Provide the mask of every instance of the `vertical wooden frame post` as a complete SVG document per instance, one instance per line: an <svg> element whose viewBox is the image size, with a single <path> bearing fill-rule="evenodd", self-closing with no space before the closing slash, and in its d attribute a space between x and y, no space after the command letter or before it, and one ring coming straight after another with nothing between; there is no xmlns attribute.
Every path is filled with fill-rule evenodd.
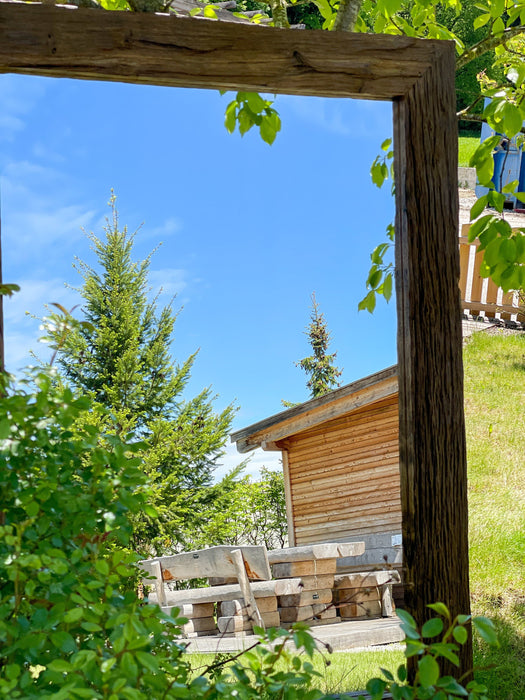
<svg viewBox="0 0 525 700"><path fill-rule="evenodd" d="M426 603L441 600L455 613L469 611L467 530L466 459L463 411L458 239L457 148L454 87L454 45L450 42L337 32L283 30L132 12L109 12L39 4L0 2L0 72L158 85L258 91L296 95L385 100L394 101L396 192L396 249L400 399L400 456L407 607L421 621L427 617ZM465 667L472 665L469 647L464 656Z"/></svg>
<svg viewBox="0 0 525 700"><path fill-rule="evenodd" d="M459 286L457 146L457 122L455 116L454 55L450 50L444 53L403 98L394 101L394 126L396 195L396 282L398 321L401 492L403 515L403 542L405 573L405 598L407 607L420 623L430 615L426 603L441 601L448 605L453 615L470 612L468 560L468 527L466 453L464 420L461 309ZM472 649L467 645L464 650L464 671L471 668Z"/></svg>

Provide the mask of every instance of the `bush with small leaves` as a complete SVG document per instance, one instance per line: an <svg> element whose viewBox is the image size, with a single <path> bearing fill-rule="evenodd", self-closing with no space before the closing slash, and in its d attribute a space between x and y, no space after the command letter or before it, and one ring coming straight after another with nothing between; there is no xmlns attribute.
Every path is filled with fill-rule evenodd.
<svg viewBox="0 0 525 700"><path fill-rule="evenodd" d="M467 625L471 624L485 641L492 645L498 644L494 626L490 620L482 616L458 615L453 619L448 609L443 603L438 602L427 606L440 616L427 620L419 631L413 617L406 611L398 610L397 613L402 622L401 626L406 636L405 647L406 658L417 657L417 669L413 682L409 681L407 667L403 664L397 670L397 679L388 669L381 669L384 678L373 678L367 684L367 690L372 700L381 700L388 691L394 700L452 700L463 697L469 700L488 700L486 687L472 679L463 687L462 682L470 673L457 680L451 676L442 676L439 662L442 658L459 667L458 650L469 639Z"/></svg>
<svg viewBox="0 0 525 700"><path fill-rule="evenodd" d="M0 397L0 698L26 698L132 700L223 698L256 699L266 691L283 700L314 700L323 694L310 688L315 675L309 660L314 650L314 641L301 624L289 631L261 631L258 645L226 667L222 662L196 676L185 659L186 646L180 637L180 625L187 620L163 614L158 607L145 604L134 591L138 573L135 563L138 557L128 550L131 534L129 515L142 510L155 515L148 503L140 456L141 444L128 442L114 435L104 435L85 418L92 406L87 396L78 397L59 383L52 371L36 374L31 380ZM290 643L308 652L301 658L290 651Z"/></svg>

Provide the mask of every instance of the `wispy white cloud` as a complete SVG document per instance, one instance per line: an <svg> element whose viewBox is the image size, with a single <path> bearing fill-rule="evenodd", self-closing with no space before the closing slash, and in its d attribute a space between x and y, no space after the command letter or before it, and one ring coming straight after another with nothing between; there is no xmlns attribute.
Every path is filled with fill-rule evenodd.
<svg viewBox="0 0 525 700"><path fill-rule="evenodd" d="M26 161L10 162L4 169L1 180L3 207L3 230L5 245L14 261L24 260L30 254L34 255L38 252L45 255L48 262L62 253L62 248L68 249L82 237L82 228L90 226L98 213L85 204L71 203L72 196L68 192L64 174L53 168Z"/></svg>
<svg viewBox="0 0 525 700"><path fill-rule="evenodd" d="M181 293L188 286L187 273L184 269L170 268L162 268L164 269L150 270L148 277L150 285L154 294L160 291L162 295L172 297Z"/></svg>
<svg viewBox="0 0 525 700"><path fill-rule="evenodd" d="M140 238L143 240L148 239L148 240L152 239L157 242L161 242L173 236L182 230L182 221L175 217L169 217L159 226L150 228L146 225L140 229Z"/></svg>
<svg viewBox="0 0 525 700"><path fill-rule="evenodd" d="M2 75L0 79L0 92L2 104L2 110L0 114L0 140L11 142L17 133L25 128L24 117L32 111L37 103L43 96L46 89L44 81L40 81L29 78L21 81L20 76Z"/></svg>
<svg viewBox="0 0 525 700"><path fill-rule="evenodd" d="M248 457L249 461L243 473L250 474L253 478L257 479L260 475L262 467L266 467L271 470L278 471L282 470L281 456L281 452L266 452L261 449L254 450L248 454L240 454L237 450L235 445L229 442L225 447L225 455L221 458L220 465L215 472L215 478L217 482L227 473L237 466Z"/></svg>
<svg viewBox="0 0 525 700"><path fill-rule="evenodd" d="M70 288L66 287L63 281L55 278L48 280L10 280L19 284L21 291L4 300L6 366L10 372L17 372L23 367L34 362L31 356L31 351L44 359L48 359L49 351L37 341L42 334L41 319L49 313L46 305L56 302L65 306L68 310L80 302L78 294Z"/></svg>
<svg viewBox="0 0 525 700"><path fill-rule="evenodd" d="M325 131L344 136L349 136L365 138L372 137L377 137L377 129L384 130L384 105L363 100L353 100L350 106L348 102L326 98L308 98L292 96L280 98L291 107L296 117Z"/></svg>

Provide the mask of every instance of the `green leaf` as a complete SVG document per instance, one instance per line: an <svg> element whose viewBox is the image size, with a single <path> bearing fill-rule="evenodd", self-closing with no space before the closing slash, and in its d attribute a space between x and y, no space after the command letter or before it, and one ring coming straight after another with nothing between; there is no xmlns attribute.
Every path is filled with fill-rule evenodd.
<svg viewBox="0 0 525 700"><path fill-rule="evenodd" d="M468 693L463 686L459 684L457 680L450 676L446 676L441 678L437 684L435 685L447 693L451 693L455 696L465 697L468 696Z"/></svg>
<svg viewBox="0 0 525 700"><path fill-rule="evenodd" d="M424 623L421 632L421 636L425 638L427 637L429 638L437 636L442 632L444 627L442 618L433 618Z"/></svg>
<svg viewBox="0 0 525 700"><path fill-rule="evenodd" d="M482 213L486 207L488 202L488 194L479 198L474 204L471 209L470 214L470 220L472 221L478 217Z"/></svg>
<svg viewBox="0 0 525 700"><path fill-rule="evenodd" d="M388 303L392 296L393 279L393 275L390 271L385 277L383 285L383 295Z"/></svg>
<svg viewBox="0 0 525 700"><path fill-rule="evenodd" d="M257 93L253 92L248 92L250 93L246 93L246 100L251 110L256 114L261 112L266 107L266 103L261 96Z"/></svg>
<svg viewBox="0 0 525 700"><path fill-rule="evenodd" d="M485 13L481 15L480 15L474 19L473 23L473 27L475 31L486 25L491 19L491 15L489 13Z"/></svg>
<svg viewBox="0 0 525 700"><path fill-rule="evenodd" d="M383 271L380 269L376 269L369 277L368 284L372 289L376 289L380 283L383 275Z"/></svg>
<svg viewBox="0 0 525 700"><path fill-rule="evenodd" d="M507 101L504 106L503 115L503 123L505 135L511 138L521 131L523 120L520 109L515 105Z"/></svg>
<svg viewBox="0 0 525 700"><path fill-rule="evenodd" d="M77 646L75 641L71 634L67 632L63 631L58 631L51 634L51 640L54 646L55 646L65 653L69 653L73 652L77 650Z"/></svg>
<svg viewBox="0 0 525 700"><path fill-rule="evenodd" d="M472 618L472 623L479 634L489 645L495 646L499 646L499 643L494 625L491 620L483 616L477 616Z"/></svg>
<svg viewBox="0 0 525 700"><path fill-rule="evenodd" d="M370 312L368 313L373 313L376 305L376 294L374 290L371 290L358 304L358 311L366 310Z"/></svg>
<svg viewBox="0 0 525 700"><path fill-rule="evenodd" d="M63 659L55 659L49 663L48 668L54 671L61 672L68 672L72 670L71 664L67 661Z"/></svg>
<svg viewBox="0 0 525 700"><path fill-rule="evenodd" d="M19 285L10 283L2 283L0 286L0 296L6 296L10 297L16 292L20 291Z"/></svg>
<svg viewBox="0 0 525 700"><path fill-rule="evenodd" d="M374 679L370 679L366 685L366 689L370 696L371 696L371 700L382 700L384 691L387 686L387 683L381 679L377 678L372 678Z"/></svg>
<svg viewBox="0 0 525 700"><path fill-rule="evenodd" d="M276 132L272 124L268 120L263 118L259 128L261 137L264 141L270 145L272 145L275 140L276 136Z"/></svg>
<svg viewBox="0 0 525 700"><path fill-rule="evenodd" d="M418 663L419 680L423 688L428 688L435 685L439 678L440 674L439 666L436 660L430 655L425 655Z"/></svg>
<svg viewBox="0 0 525 700"><path fill-rule="evenodd" d="M453 637L459 644L463 644L467 641L468 637L468 633L466 628L461 626L456 626L453 630Z"/></svg>
<svg viewBox="0 0 525 700"><path fill-rule="evenodd" d="M381 150L388 152L392 143L392 138L390 138L383 141L383 143L381 145Z"/></svg>
<svg viewBox="0 0 525 700"><path fill-rule="evenodd" d="M83 610L80 606L76 608L73 608L67 611L64 616L64 621L69 624L70 623L75 622L81 619L83 615Z"/></svg>
<svg viewBox="0 0 525 700"><path fill-rule="evenodd" d="M397 609L396 612L397 616L401 619L403 623L415 630L417 630L417 625L415 620L411 614L406 611L402 609Z"/></svg>

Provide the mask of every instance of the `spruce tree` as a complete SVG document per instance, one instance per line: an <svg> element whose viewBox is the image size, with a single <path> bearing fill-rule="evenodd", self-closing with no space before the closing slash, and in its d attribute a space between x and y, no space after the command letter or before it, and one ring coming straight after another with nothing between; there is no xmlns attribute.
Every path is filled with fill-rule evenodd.
<svg viewBox="0 0 525 700"><path fill-rule="evenodd" d="M330 340L330 334L323 313L321 313L314 292L312 296L312 309L309 324L305 333L312 348L313 354L299 361L295 364L305 371L308 376L307 386L313 398L323 395L339 386L338 378L343 372L335 366L334 361L337 353L327 353Z"/></svg>
<svg viewBox="0 0 525 700"><path fill-rule="evenodd" d="M221 412L214 411L212 392L208 387L191 400L184 400L181 395L189 379L196 352L179 365L171 359L170 348L176 316L171 303L158 311L156 299L149 301L148 274L151 256L137 262L132 257L135 234L129 234L127 228L120 229L114 194L110 200L111 214L104 229L105 238L89 235L98 263L96 269L80 261L77 267L83 278L81 290L84 323L72 323L58 351L58 364L64 378L76 388L91 395L96 403L110 409L113 424L105 427L122 435L133 433L145 441L144 465L154 492L153 505L161 516L157 519L144 516L135 519L134 544L145 556L183 548L188 533L197 528L206 510L214 507L213 473L230 430L234 410L231 405Z"/></svg>

